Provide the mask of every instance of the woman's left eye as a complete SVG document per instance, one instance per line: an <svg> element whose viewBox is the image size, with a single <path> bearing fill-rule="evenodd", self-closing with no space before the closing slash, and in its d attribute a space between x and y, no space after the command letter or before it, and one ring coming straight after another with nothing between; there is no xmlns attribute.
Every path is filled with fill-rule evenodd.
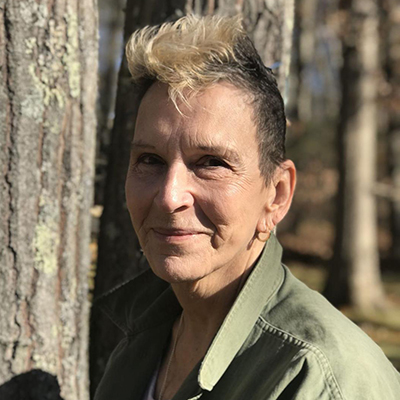
<svg viewBox="0 0 400 400"><path fill-rule="evenodd" d="M199 166L204 167L221 167L228 168L228 164L219 158L214 156L205 156L207 157L203 157L198 163Z"/></svg>

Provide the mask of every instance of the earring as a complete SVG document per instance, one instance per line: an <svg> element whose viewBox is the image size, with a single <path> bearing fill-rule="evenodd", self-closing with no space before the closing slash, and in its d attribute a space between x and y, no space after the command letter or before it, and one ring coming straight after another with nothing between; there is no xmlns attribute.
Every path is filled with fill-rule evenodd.
<svg viewBox="0 0 400 400"><path fill-rule="evenodd" d="M267 242L270 236L270 232L257 232L256 237L259 241L263 242Z"/></svg>

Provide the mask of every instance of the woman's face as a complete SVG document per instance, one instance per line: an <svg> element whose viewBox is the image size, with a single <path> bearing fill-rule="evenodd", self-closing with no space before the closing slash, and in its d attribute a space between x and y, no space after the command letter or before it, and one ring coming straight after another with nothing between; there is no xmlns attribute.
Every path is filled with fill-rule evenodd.
<svg viewBox="0 0 400 400"><path fill-rule="evenodd" d="M266 187L264 178L260 175L258 145L256 137L256 127L252 119L252 110L246 102L243 92L229 84L220 83L189 99L190 108L180 103L181 115L168 98L166 85L155 84L147 92L140 106L132 146L130 165L126 183L127 206L142 248L155 274L170 283L196 281L221 269L242 268L256 259L262 248L262 243L255 239L256 232L265 230L269 211L267 206L275 192L273 185Z"/></svg>

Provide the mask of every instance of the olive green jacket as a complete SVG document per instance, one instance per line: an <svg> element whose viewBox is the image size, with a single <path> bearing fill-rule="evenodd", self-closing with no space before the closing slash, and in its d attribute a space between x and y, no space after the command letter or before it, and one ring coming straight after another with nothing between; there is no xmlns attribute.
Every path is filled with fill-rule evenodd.
<svg viewBox="0 0 400 400"><path fill-rule="evenodd" d="M378 346L355 325L338 311L323 297L296 279L281 262L281 247L273 235L268 241L262 254L215 337L206 355L190 374L172 400L200 399L205 400L312 400L316 399L327 400L400 400L400 376ZM181 312L181 308L170 286L149 270L99 300L99 305L125 333L125 337L118 345L109 360L105 374L96 392L95 400L141 400L168 342L173 322Z"/></svg>

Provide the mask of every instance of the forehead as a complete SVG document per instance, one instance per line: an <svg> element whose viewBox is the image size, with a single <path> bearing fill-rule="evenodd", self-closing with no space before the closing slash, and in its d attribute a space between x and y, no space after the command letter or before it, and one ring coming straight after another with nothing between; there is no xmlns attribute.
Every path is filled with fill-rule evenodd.
<svg viewBox="0 0 400 400"><path fill-rule="evenodd" d="M223 82L207 88L192 96L188 92L188 104L178 100L176 107L168 95L168 87L164 84L156 83L151 86L145 95L140 105L136 124L135 137L155 133L171 134L175 132L184 132L187 139L194 140L198 137L206 135L211 139L218 140L218 138L234 142L256 138L256 128L253 118L253 109L249 101L248 95L242 90L235 87L231 84Z"/></svg>

